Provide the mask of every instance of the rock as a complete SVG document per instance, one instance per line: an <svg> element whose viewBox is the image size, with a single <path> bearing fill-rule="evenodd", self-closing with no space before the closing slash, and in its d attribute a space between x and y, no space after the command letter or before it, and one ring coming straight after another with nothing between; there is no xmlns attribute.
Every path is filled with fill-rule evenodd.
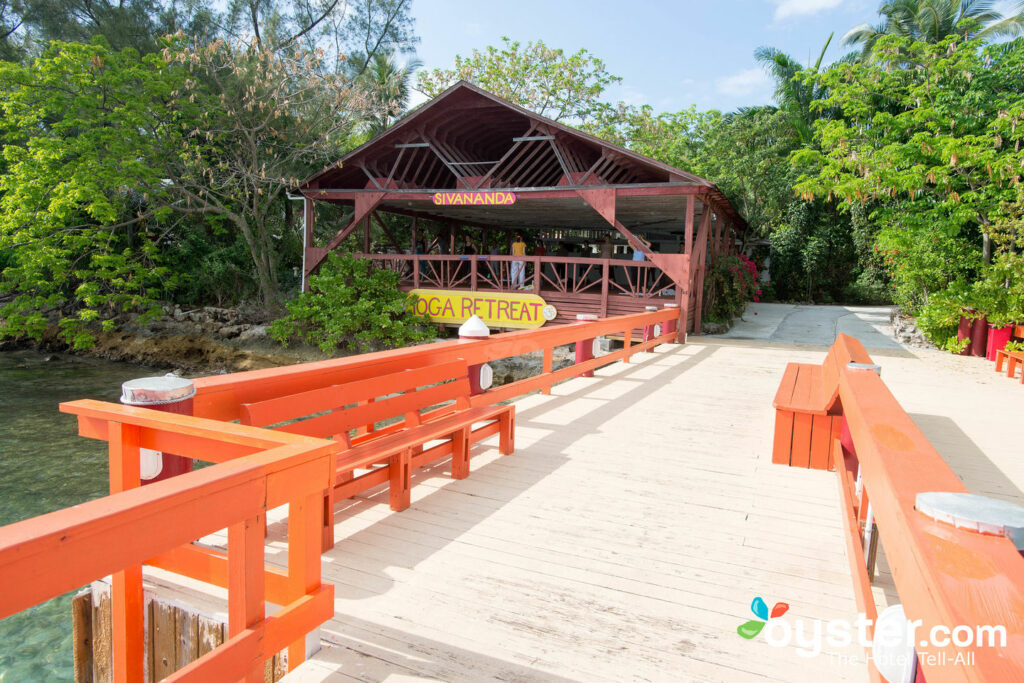
<svg viewBox="0 0 1024 683"><path fill-rule="evenodd" d="M217 331L219 335L226 338L230 338L238 336L242 332L247 330L247 327L243 325L227 325L219 328Z"/></svg>
<svg viewBox="0 0 1024 683"><path fill-rule="evenodd" d="M59 355L51 354L44 357L44 361L48 362L59 361L60 359Z"/></svg>
<svg viewBox="0 0 1024 683"><path fill-rule="evenodd" d="M246 340L264 338L269 336L269 326L265 325L256 325L258 326L253 326L243 331L239 335L239 339Z"/></svg>

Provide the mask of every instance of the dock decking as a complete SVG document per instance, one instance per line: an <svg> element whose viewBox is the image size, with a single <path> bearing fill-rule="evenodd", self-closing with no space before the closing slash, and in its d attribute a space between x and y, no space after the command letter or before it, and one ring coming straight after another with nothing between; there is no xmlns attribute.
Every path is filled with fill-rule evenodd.
<svg viewBox="0 0 1024 683"><path fill-rule="evenodd" d="M517 453L500 458L493 443L473 461L471 478L451 481L442 464L420 473L410 510L393 514L386 506L386 490L337 508L337 546L323 556L324 579L336 585L336 615L322 629L325 648L286 679L290 681L403 680L539 680L866 681L863 650L856 646L812 657L737 636L736 626L749 619L752 598L790 604L789 619L854 619L856 611L842 537L835 475L775 466L770 461L773 414L770 403L786 361L820 362L825 349L696 337L684 346L667 346L554 388L551 396L531 395L518 401ZM872 349L889 387L972 491L1019 501L1024 468L1014 460L1005 420L1020 401L1019 387L991 371L990 364L924 352ZM884 607L892 582L881 560L875 599ZM284 540L281 526L271 528L271 542Z"/></svg>

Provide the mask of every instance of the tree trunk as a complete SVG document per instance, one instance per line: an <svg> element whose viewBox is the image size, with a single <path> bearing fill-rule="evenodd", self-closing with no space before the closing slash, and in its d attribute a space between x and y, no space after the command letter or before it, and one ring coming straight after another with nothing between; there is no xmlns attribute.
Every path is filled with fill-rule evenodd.
<svg viewBox="0 0 1024 683"><path fill-rule="evenodd" d="M992 261L992 241L990 236L987 232L983 232L983 260L986 265L990 265Z"/></svg>

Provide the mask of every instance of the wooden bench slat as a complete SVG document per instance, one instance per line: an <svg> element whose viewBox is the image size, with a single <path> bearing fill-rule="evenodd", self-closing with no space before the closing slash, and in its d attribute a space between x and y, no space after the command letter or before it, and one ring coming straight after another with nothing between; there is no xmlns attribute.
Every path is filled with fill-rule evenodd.
<svg viewBox="0 0 1024 683"><path fill-rule="evenodd" d="M406 414L420 409L425 406L431 406L457 399L460 395L465 396L469 392L468 381L462 387L462 382L456 381L393 397L385 400L345 409L278 427L277 431L311 436L316 435L322 438L346 433L351 429Z"/></svg>
<svg viewBox="0 0 1024 683"><path fill-rule="evenodd" d="M339 453L337 463L337 472L342 473L356 469L361 469L378 462L397 452L446 436L456 430L470 426L475 423L495 419L502 413L509 410L510 406L475 408L463 411L434 422L424 424L412 429L374 440Z"/></svg>
<svg viewBox="0 0 1024 683"><path fill-rule="evenodd" d="M364 401L381 398L399 392L406 392L431 384L466 375L467 367L465 361L457 360L407 370L377 377L339 384L243 405L243 423L258 426L265 426Z"/></svg>

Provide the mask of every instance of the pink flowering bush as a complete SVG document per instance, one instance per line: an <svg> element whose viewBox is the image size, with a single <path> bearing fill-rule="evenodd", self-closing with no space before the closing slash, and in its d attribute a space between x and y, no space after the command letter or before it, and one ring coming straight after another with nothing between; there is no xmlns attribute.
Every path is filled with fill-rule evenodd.
<svg viewBox="0 0 1024 683"><path fill-rule="evenodd" d="M755 263L744 255L719 255L707 271L704 286L704 319L715 322L726 322L742 315L749 301L759 301L762 293L757 267Z"/></svg>

